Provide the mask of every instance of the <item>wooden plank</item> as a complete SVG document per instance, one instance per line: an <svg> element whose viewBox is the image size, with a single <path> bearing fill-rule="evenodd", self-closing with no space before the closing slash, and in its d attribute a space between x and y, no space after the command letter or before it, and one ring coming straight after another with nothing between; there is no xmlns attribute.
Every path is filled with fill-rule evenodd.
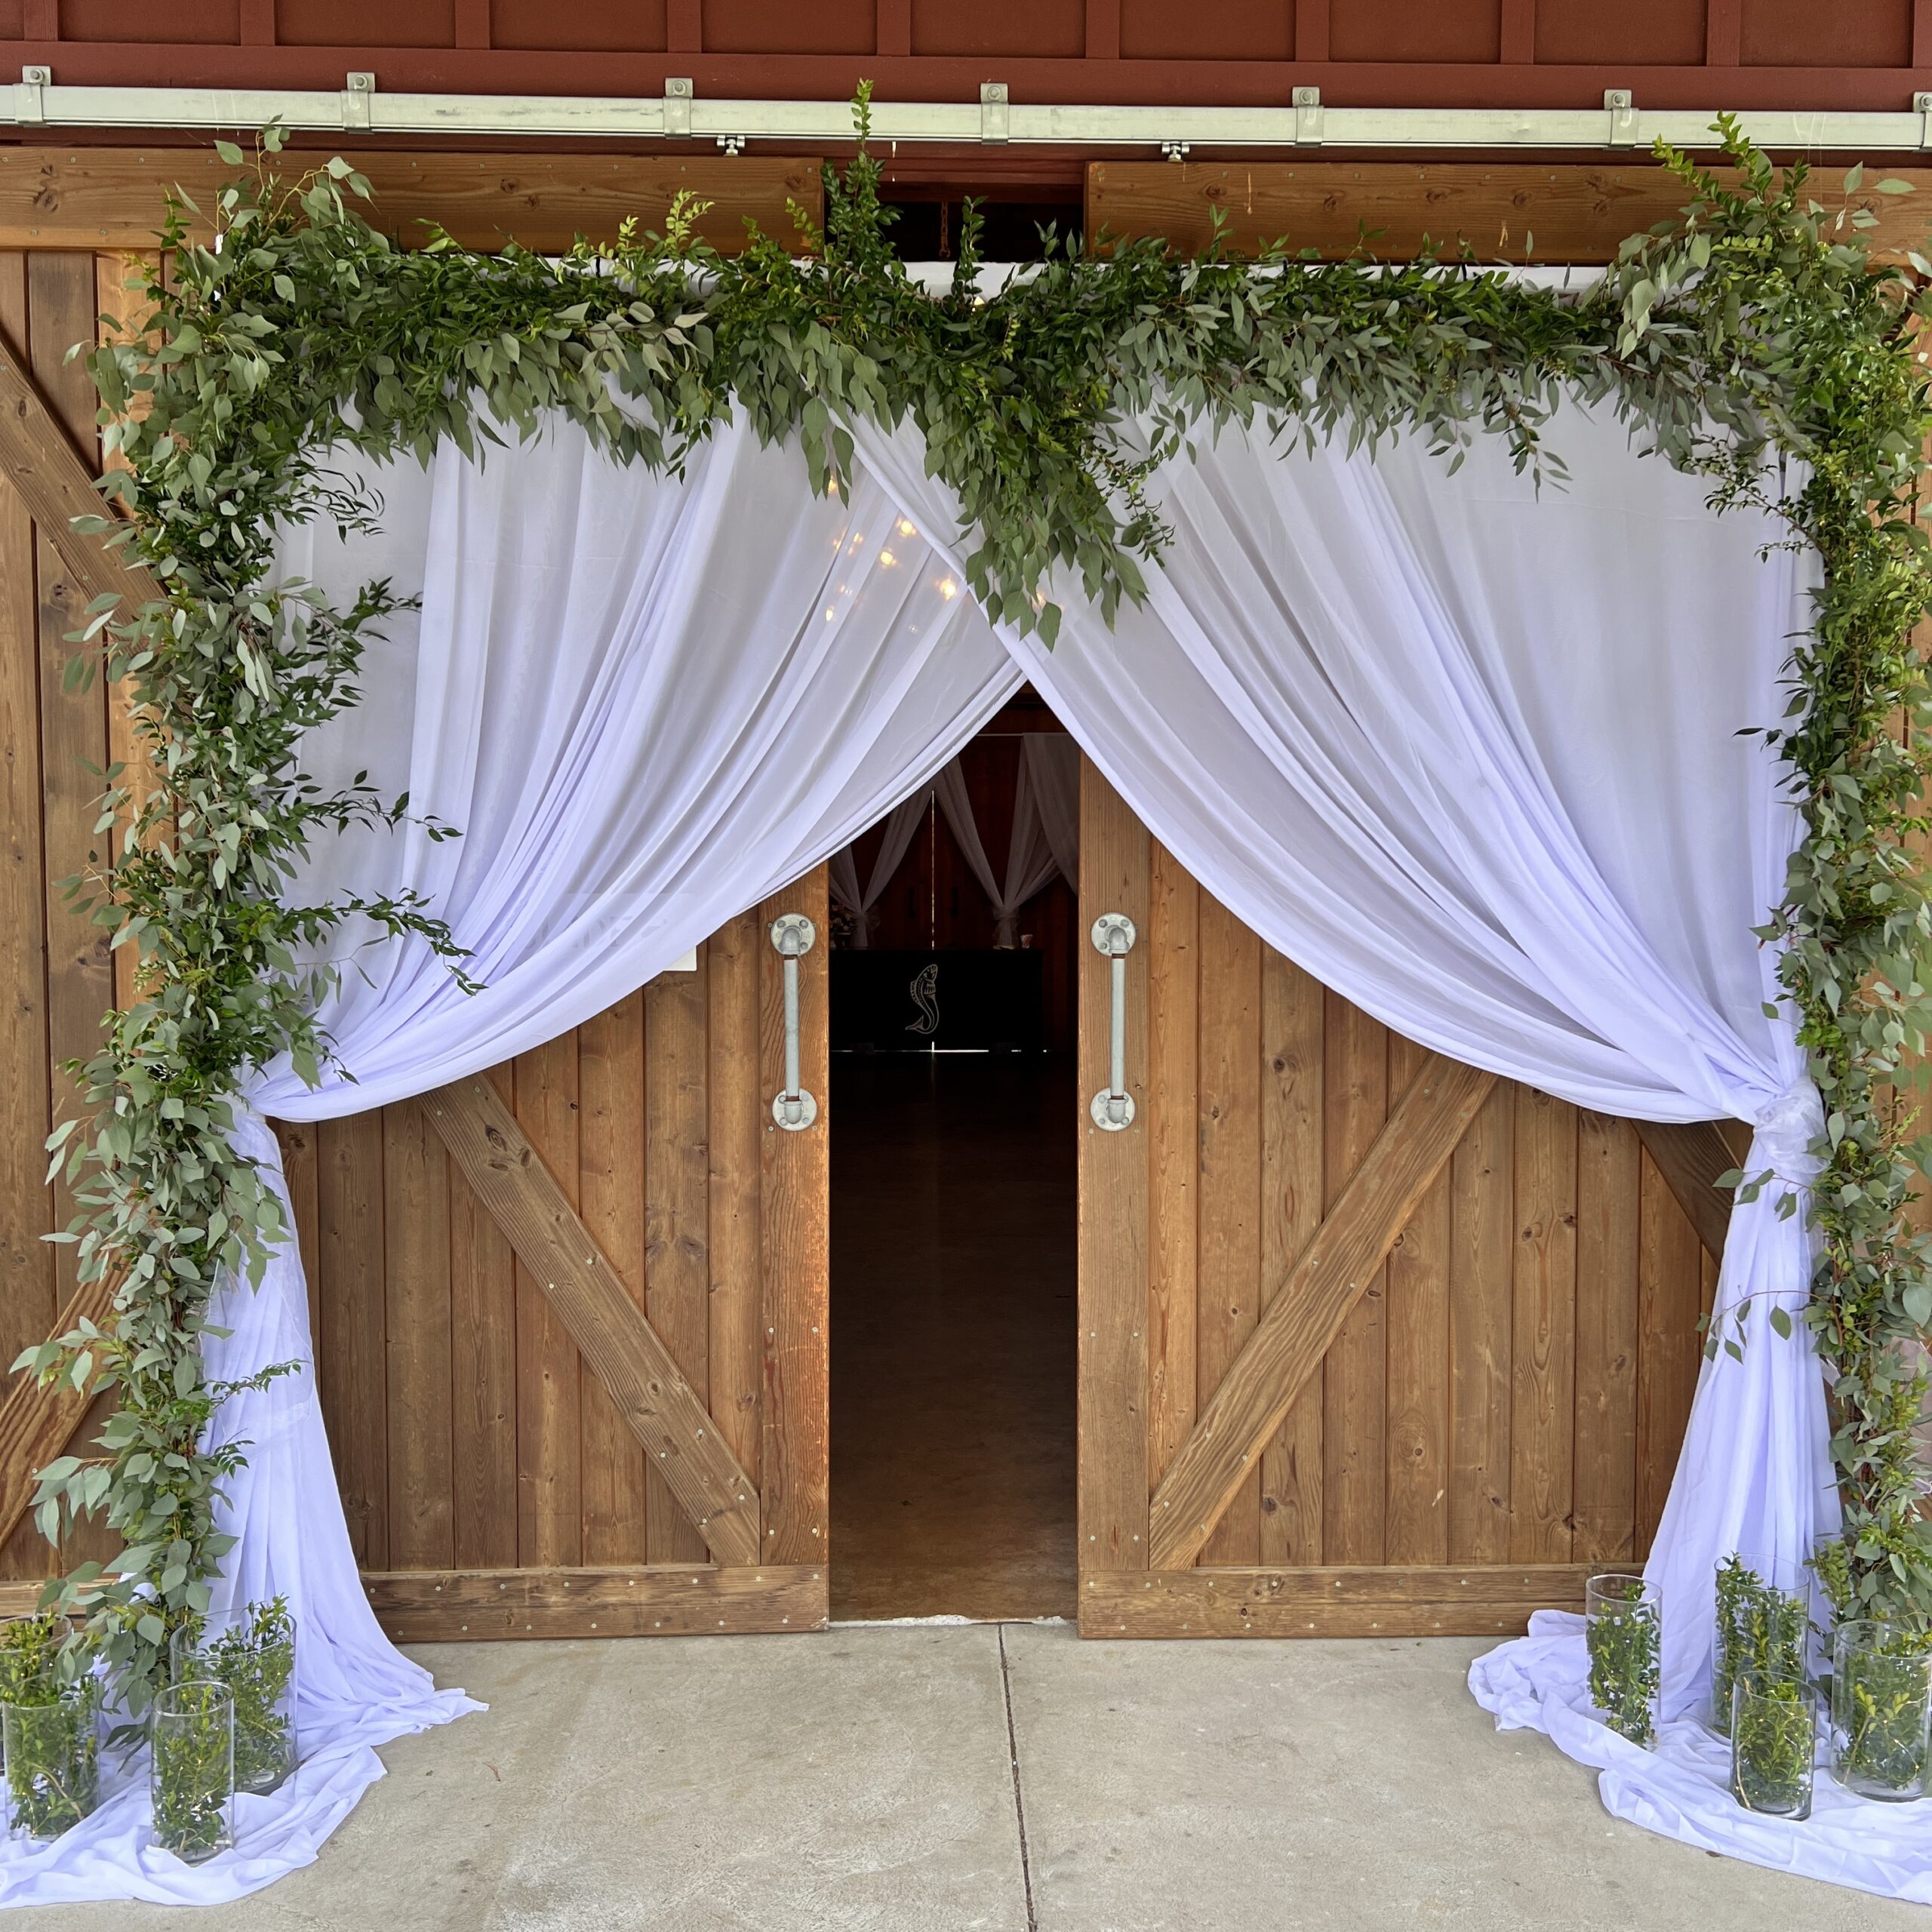
<svg viewBox="0 0 1932 1932"><path fill-rule="evenodd" d="M322 1123L318 1131L318 1198L322 1238L320 1250L318 1387L325 1411L343 1512L358 1564L378 1569L389 1567L386 1389L384 1346L386 1242L383 1115L372 1112Z"/></svg>
<svg viewBox="0 0 1932 1932"><path fill-rule="evenodd" d="M1232 1494L1380 1269L1389 1247L1494 1084L1494 1075L1430 1055L1281 1288L1237 1361L1217 1389L1152 1501L1152 1567L1183 1567L1198 1550L1226 1499Z"/></svg>
<svg viewBox="0 0 1932 1932"><path fill-rule="evenodd" d="M54 1248L42 1238L56 1226L54 1198L46 1178L45 1137L52 1128L53 1078L48 1054L46 936L48 917L43 882L38 647L33 527L23 502L11 488L0 482L0 981L7 990L0 1011L0 1091L8 1096L7 1132L0 1136L0 1340L6 1363L50 1333L58 1306ZM24 258L0 254L0 331L17 344L26 338Z"/></svg>
<svg viewBox="0 0 1932 1932"><path fill-rule="evenodd" d="M458 1167L451 1173L451 1303L454 1536L457 1564L475 1567L512 1567L518 1560L516 1267L514 1252L507 1238ZM486 1075L506 1109L513 1098L514 1069L506 1064Z"/></svg>
<svg viewBox="0 0 1932 1932"><path fill-rule="evenodd" d="M1263 956L1261 1302L1265 1312L1320 1224L1324 1214L1324 1032L1326 994L1319 982L1270 948ZM1297 1398L1262 1459L1261 1553L1264 1563L1316 1564L1323 1560L1322 1383L1318 1371Z"/></svg>
<svg viewBox="0 0 1932 1932"><path fill-rule="evenodd" d="M759 948L765 937L753 912L728 922L706 944L709 1009L707 1242L709 1271L709 1405L715 1423L753 1481L760 1475L759 1383L762 1357L761 1274L761 1161L763 1126L771 1118L759 1078Z"/></svg>
<svg viewBox="0 0 1932 1932"><path fill-rule="evenodd" d="M1109 1084L1112 968L1091 946L1090 928L1103 912L1124 912L1143 935L1152 928L1150 839L1138 819L1088 758L1081 761L1079 923L1078 1298L1079 1337L1077 1376L1079 1555L1081 1570L1145 1569L1148 1562L1148 1353L1146 1327L1149 1229L1148 1189L1148 976L1143 941L1127 957L1125 1027L1127 1085L1137 1106L1135 1122L1120 1131L1103 1131L1093 1124L1087 1103Z"/></svg>
<svg viewBox="0 0 1932 1932"><path fill-rule="evenodd" d="M1200 1165L1198 1082L1201 977L1199 888L1184 868L1155 841L1150 848L1147 964L1149 1024L1147 1099L1148 1209L1147 1405L1148 1490L1151 1494L1192 1426L1197 1411L1196 1334L1198 1196Z"/></svg>
<svg viewBox="0 0 1932 1932"><path fill-rule="evenodd" d="M1488 1097L1451 1161L1452 1235L1450 1288L1451 1315L1451 1419L1450 1555L1453 1561L1480 1563L1506 1561L1509 1552L1512 1315L1510 1254L1513 1212L1513 1141L1516 1089L1499 1082Z"/></svg>
<svg viewBox="0 0 1932 1932"><path fill-rule="evenodd" d="M1199 1194L1197 1398L1202 1403L1209 1398L1255 1331L1260 1314L1261 1073L1260 943L1254 933L1204 892L1200 903ZM1235 1487L1199 1555L1204 1564L1253 1563L1260 1558L1261 1456L1258 1454Z"/></svg>
<svg viewBox="0 0 1932 1932"><path fill-rule="evenodd" d="M712 1550L724 1562L748 1561L755 1558L757 1495L728 1452L700 1402L621 1285L559 1186L491 1083L478 1077L436 1090L422 1101L461 1169L566 1323L585 1361L610 1392L681 1504L704 1528Z"/></svg>
<svg viewBox="0 0 1932 1932"><path fill-rule="evenodd" d="M76 449L91 447L94 395L84 369L64 361L67 346L94 336L94 272L92 255L51 254L30 257L27 265L29 368L0 339L0 466L35 515L38 603L43 913L47 943L47 1043L55 1119L68 1117L78 1103L63 1063L91 1057L100 1044L103 1017L114 1002L112 968L106 930L72 911L60 888L61 881L97 871L107 852L95 830L108 746L105 689L97 678L87 691L66 690L64 674L75 648L66 640L84 625L90 595L74 574L83 540L48 520L38 486L50 478L85 493L94 514L103 506L86 485L88 469ZM72 1247L57 1251L56 1276L63 1299L76 1287ZM55 1183L55 1214L64 1228L75 1212L64 1183ZM17 430L35 446L16 469L8 441Z"/></svg>
<svg viewBox="0 0 1932 1932"><path fill-rule="evenodd" d="M1358 1291L1327 1347L1321 1364L1324 1395L1324 1548L1329 1561L1380 1562L1386 1552L1387 1387L1386 1315L1386 1271L1380 1254L1364 1265ZM1324 1174L1329 1213L1333 1216L1388 1118L1387 1029L1331 990L1326 1004ZM1407 1211L1389 1230L1386 1250L1409 1216Z"/></svg>
<svg viewBox="0 0 1932 1932"><path fill-rule="evenodd" d="M29 256L31 364L0 335L0 466L78 586L77 608L83 610L95 596L112 591L123 598L123 613L159 594L155 580L143 566L72 528L72 518L104 515L106 506L95 488L94 392L84 363L63 361L69 345L94 336L95 268L93 256L52 253ZM85 395L74 395L76 374Z"/></svg>
<svg viewBox="0 0 1932 1932"><path fill-rule="evenodd" d="M1579 1560L1611 1561L1634 1559L1641 1143L1631 1123L1586 1111L1579 1114L1575 1361L1574 1555Z"/></svg>
<svg viewBox="0 0 1932 1932"><path fill-rule="evenodd" d="M661 227L675 195L685 192L706 205L697 218L697 232L723 252L744 247L748 218L793 249L804 242L787 208L797 203L815 226L823 217L820 164L807 157L648 155L560 151L505 153L353 152L347 158L370 178L376 202L357 205L379 226L408 243L426 238L423 222L439 221L467 246L494 249L506 233L539 252L566 250L579 232L614 239L624 218L635 215L644 228ZM20 146L0 149L0 248L101 250L153 248L163 221L167 192L179 185L206 214L220 186L232 173L208 146L180 149ZM294 168L315 167L322 157L312 154L289 158Z"/></svg>
<svg viewBox="0 0 1932 1932"><path fill-rule="evenodd" d="M581 1557L581 1459L579 1353L571 1324L558 1304L550 1278L554 1257L526 1254L506 1220L516 1249L518 1549L520 1563L533 1567L575 1564ZM574 1032L518 1057L515 1063L515 1118L536 1158L560 1192L565 1211L574 1216L578 1196L579 1168L577 1041ZM622 1292L614 1272L597 1278L614 1295Z"/></svg>
<svg viewBox="0 0 1932 1932"><path fill-rule="evenodd" d="M1646 1149L1641 1161L1635 1556L1647 1555L1675 1468L1700 1364L1702 1340L1696 1325L1702 1302L1702 1246L1693 1226Z"/></svg>
<svg viewBox="0 0 1932 1932"><path fill-rule="evenodd" d="M319 1344L321 1324L318 1296L321 1269L318 1164L318 1130L313 1124L278 1121L271 1122L278 1140L293 1223L293 1231L307 1286L309 1342L312 1359Z"/></svg>
<svg viewBox="0 0 1932 1932"><path fill-rule="evenodd" d="M1452 1239L1451 1180L1446 1169L1432 1182L1392 1249L1386 1266L1386 1509L1384 1556L1391 1564L1446 1564L1448 1560L1450 1387L1449 1280ZM1392 1033L1388 1043L1390 1088L1404 1092L1427 1057L1425 1048Z"/></svg>
<svg viewBox="0 0 1932 1932"><path fill-rule="evenodd" d="M1253 253L1279 239L1331 260L1349 256L1361 247L1380 260L1408 260L1430 244L1453 251L1463 241L1483 260L1586 264L1609 262L1625 238L1675 216L1686 198L1680 185L1660 166L1474 162L1417 165L1405 162L1181 163L1110 159L1088 164L1085 197L1085 233L1119 240L1150 235L1165 236L1179 252L1195 254L1208 246L1217 211L1227 217L1222 234L1234 246ZM1881 196L1872 184L1854 200L1878 216L1879 226L1866 232L1874 250L1891 251L1918 246L1926 196L1932 189L1932 170L1885 170L1918 186L1912 196Z"/></svg>
<svg viewBox="0 0 1932 1932"><path fill-rule="evenodd" d="M389 1506L389 1564L398 1568L448 1567L455 1561L451 1503L453 1481L450 1219L447 1156L440 1140L413 1102L384 1108L383 1126Z"/></svg>
<svg viewBox="0 0 1932 1932"><path fill-rule="evenodd" d="M761 1411L763 1555L774 1563L823 1562L828 1556L829 1499L829 910L826 869L822 866L758 909L761 1161L760 1211L763 1342ZM801 1077L820 1107L815 1127L797 1133L779 1130L771 1116L771 1100L784 1088L783 964L768 937L770 923L783 912L796 911L812 919L820 937L799 964Z"/></svg>
<svg viewBox="0 0 1932 1932"><path fill-rule="evenodd" d="M827 1583L824 1566L683 1566L680 1565L365 1574L362 1581L373 1611L392 1641L414 1642L786 1632L823 1629L828 1618Z"/></svg>
<svg viewBox="0 0 1932 1932"><path fill-rule="evenodd" d="M1669 1187L1705 1248L1718 1257L1722 1255L1734 1197L1730 1190L1717 1186L1718 1177L1741 1165L1725 1131L1730 1124L1709 1121L1684 1124L1640 1121L1635 1126L1653 1163Z"/></svg>
<svg viewBox="0 0 1932 1932"><path fill-rule="evenodd" d="M1574 1389L1577 1134L1575 1107L1536 1090L1521 1087L1518 1094L1514 1152L1515 1232L1512 1290L1510 1556L1521 1562L1567 1561L1571 1557L1575 1397Z"/></svg>
<svg viewBox="0 0 1932 1932"><path fill-rule="evenodd" d="M1433 1566L1243 1569L1203 1567L1147 1573L1094 1573L1081 1580L1082 1635L1129 1638L1226 1637L1406 1637L1521 1634L1536 1609L1581 1609L1586 1567L1568 1564L1460 1568Z"/></svg>
<svg viewBox="0 0 1932 1932"><path fill-rule="evenodd" d="M708 1404L709 1261L708 1258L707 1034L706 977L701 959L699 972L664 974L645 992L645 1309L652 1327L692 1389ZM674 1506L661 1475L654 1469L648 1478L646 1555L652 1562L703 1561L705 1546L689 1518Z"/></svg>
<svg viewBox="0 0 1932 1932"><path fill-rule="evenodd" d="M577 1029L581 1121L580 1138L580 1208L585 1225L611 1263L620 1285L642 1312L646 1278L645 1176L645 1053L644 995L640 990ZM647 1485L645 1452L595 1375L580 1377L582 1546L585 1561L599 1565L646 1561ZM665 1506L691 1531L666 1491Z"/></svg>
<svg viewBox="0 0 1932 1932"><path fill-rule="evenodd" d="M32 1499L35 1472L66 1450L70 1439L88 1415L89 1398L64 1384L45 1392L25 1376L14 1380L0 1405L0 1542L4 1542L22 1524ZM104 1326L112 1312L113 1284L94 1281L77 1290L42 1335L67 1332L84 1318Z"/></svg>

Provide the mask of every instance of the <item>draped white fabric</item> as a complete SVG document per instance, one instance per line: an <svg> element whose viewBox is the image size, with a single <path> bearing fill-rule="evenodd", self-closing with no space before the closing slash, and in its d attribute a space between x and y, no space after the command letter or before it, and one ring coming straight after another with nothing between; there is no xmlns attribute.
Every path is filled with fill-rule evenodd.
<svg viewBox="0 0 1932 1932"><path fill-rule="evenodd" d="M1011 891L1011 872L1024 850L1019 827L1021 810L1030 813L1060 873L1077 892L1078 879L1079 828L1079 749L1076 742L1062 734L1035 732L1023 739L1022 795L1016 806L1016 824L1009 863L1009 897Z"/></svg>
<svg viewBox="0 0 1932 1932"><path fill-rule="evenodd" d="M829 890L855 915L851 943L855 949L869 949L873 924L873 909L891 881L930 810L931 794L923 790L900 802L887 819L881 843L862 889L858 878L855 847L848 845L832 854L828 863Z"/></svg>
<svg viewBox="0 0 1932 1932"><path fill-rule="evenodd" d="M992 632L960 592L954 509L911 435L858 429L861 467L846 502L813 502L798 459L728 428L678 483L610 466L567 426L478 467L445 451L427 481L396 472L383 539L290 547L290 568L338 586L380 574L423 585L423 609L368 666L368 699L315 748L324 775L360 768L464 832L441 844L417 831L346 839L317 859L311 886L417 887L451 923L486 990L466 997L418 943L370 946L326 1017L355 1077L309 1093L283 1066L250 1096L260 1111L313 1120L398 1100L497 1062L587 1020L925 785L1026 675L1164 846L1263 938L1405 1035L1601 1111L1678 1121L1737 1114L1758 1125L1753 1161L1801 1180L1818 1108L1787 1023L1765 1017L1776 963L1751 936L1780 891L1798 820L1759 745L1736 734L1780 715L1780 669L1805 615L1806 570L1754 515L1712 518L1696 482L1632 455L1617 426L1568 411L1557 428L1572 481L1539 497L1491 442L1457 474L1410 446L1367 457L1274 451L1234 432L1154 479L1174 545L1112 633L1066 584L1058 648ZM1706 1365L1651 1568L1665 1594L1669 1707L1694 1708L1707 1675L1712 1564L1737 1547L1797 1558L1834 1524L1821 1380L1804 1331L1781 1342L1757 1318L1742 1360ZM290 1588L379 1732L434 1718L408 1666L358 1644L355 1582L320 1430L306 1376L237 1403L231 1425L255 1442L288 1443L236 1484L245 1593ZM1802 1300L1809 1260L1803 1220L1777 1218L1770 1192L1734 1212L1717 1300ZM1534 1722L1574 1748L1558 1707L1575 1677L1577 1639L1562 1632L1509 1645L1478 1667L1477 1691L1506 1721ZM1684 1786L1670 1749L1617 1774L1644 1823L1758 1857L1727 1798ZM306 1343L300 1260L283 1253L223 1364ZM1890 1872L1820 1853L1793 1826L1792 1867L1895 1890ZM306 1540L280 1535L276 1495L300 1495ZM226 1883L243 1852L202 1870Z"/></svg>
<svg viewBox="0 0 1932 1932"><path fill-rule="evenodd" d="M995 945L1008 948L1016 944L1017 915L1024 906L1057 875L1060 869L1033 808L1026 765L1023 757L1016 781L1014 812L1003 882L998 882L981 839L962 767L955 758L935 777L934 794L968 865L994 912Z"/></svg>

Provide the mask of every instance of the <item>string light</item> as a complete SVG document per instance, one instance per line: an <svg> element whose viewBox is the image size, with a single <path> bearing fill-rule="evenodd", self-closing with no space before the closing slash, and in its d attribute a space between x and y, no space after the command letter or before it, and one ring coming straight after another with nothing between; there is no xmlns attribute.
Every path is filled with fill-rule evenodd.
<svg viewBox="0 0 1932 1932"><path fill-rule="evenodd" d="M899 534L903 536L911 537L918 536L917 528L909 521L903 517L897 521L897 528Z"/></svg>
<svg viewBox="0 0 1932 1932"><path fill-rule="evenodd" d="M952 578L949 577L937 581L937 587L943 598L949 601L957 595L958 586Z"/></svg>
<svg viewBox="0 0 1932 1932"><path fill-rule="evenodd" d="M878 561L881 566L888 568L896 567L897 560L894 552L889 549L882 549L878 554Z"/></svg>

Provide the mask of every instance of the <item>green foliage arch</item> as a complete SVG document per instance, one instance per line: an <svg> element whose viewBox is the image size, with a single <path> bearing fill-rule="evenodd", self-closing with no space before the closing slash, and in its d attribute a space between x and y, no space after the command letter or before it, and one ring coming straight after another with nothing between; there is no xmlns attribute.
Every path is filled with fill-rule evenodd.
<svg viewBox="0 0 1932 1932"><path fill-rule="evenodd" d="M1932 1276L1908 1215L1923 1150L1896 1083L1923 1046L1927 906L1915 859L1927 691L1911 635L1932 593L1915 502L1929 409L1915 333L1932 269L1870 260L1848 196L1828 208L1721 123L1729 177L1661 151L1685 192L1681 217L1628 243L1605 278L1574 291L1532 286L1469 260L1319 262L1288 251L1177 261L1153 242L1093 259L1065 250L983 299L970 215L952 288L928 296L894 258L870 158L826 173L826 223L809 260L761 238L728 260L695 242L683 208L662 236L633 232L552 262L513 248L486 257L441 235L404 251L354 211L368 188L344 163L284 179L273 133L219 197L217 248L193 240L186 206L171 208L152 337L94 354L107 446L129 460L102 481L128 519L101 525L155 573L163 594L142 610L97 612L85 645L140 708L155 788L143 798L116 771L103 804L121 854L75 884L76 901L139 952L139 994L80 1072L86 1108L52 1143L82 1208L73 1230L82 1279L117 1279L112 1319L26 1352L20 1367L117 1392L98 1457L61 1459L39 1475L41 1524L101 1513L128 1547L107 1574L90 1564L52 1589L80 1605L137 1711L163 1678L167 1633L202 1609L225 1552L214 1501L240 1457L204 1449L205 1423L232 1389L205 1382L198 1342L217 1275L257 1271L285 1229L273 1194L229 1144L235 1099L252 1071L285 1051L312 1076L331 1057L315 1015L330 975L301 964L356 915L461 958L433 909L409 897L298 906L285 894L312 838L406 810L361 788L325 792L299 769L301 733L354 701L360 654L397 605L383 583L338 608L312 586L271 580L273 529L291 520L368 525L380 509L325 464L331 445L384 459L534 435L549 411L574 419L616 460L672 468L734 406L768 438L797 438L820 490L851 459L848 417L915 423L973 531L967 573L989 614L1052 637L1048 572L1066 570L1107 612L1138 595L1165 534L1143 486L1153 464L1217 423L1260 420L1312 441L1421 436L1452 463L1476 435L1504 437L1519 464L1553 471L1539 433L1566 396L1609 401L1663 460L1707 477L1715 502L1767 505L1826 566L1813 628L1793 651L1791 712L1767 733L1804 807L1807 835L1767 927L1830 1120L1815 1213L1823 1245L1807 1315L1826 1361L1847 1535L1824 1566L1841 1601L1932 1625L1932 1558L1914 1429L1927 1392L1917 1345L1932 1321ZM1774 451L1804 480L1784 494Z"/></svg>

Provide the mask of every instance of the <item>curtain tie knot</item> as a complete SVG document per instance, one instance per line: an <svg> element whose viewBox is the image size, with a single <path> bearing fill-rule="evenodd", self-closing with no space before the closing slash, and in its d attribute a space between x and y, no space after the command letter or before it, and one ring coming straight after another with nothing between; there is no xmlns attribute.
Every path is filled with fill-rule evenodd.
<svg viewBox="0 0 1932 1932"><path fill-rule="evenodd" d="M1826 1131L1823 1105L1816 1084L1807 1075L1795 1082L1757 1113L1751 1160L1753 1168L1770 1167L1780 1179L1796 1187L1809 1186L1823 1164L1814 1149Z"/></svg>

